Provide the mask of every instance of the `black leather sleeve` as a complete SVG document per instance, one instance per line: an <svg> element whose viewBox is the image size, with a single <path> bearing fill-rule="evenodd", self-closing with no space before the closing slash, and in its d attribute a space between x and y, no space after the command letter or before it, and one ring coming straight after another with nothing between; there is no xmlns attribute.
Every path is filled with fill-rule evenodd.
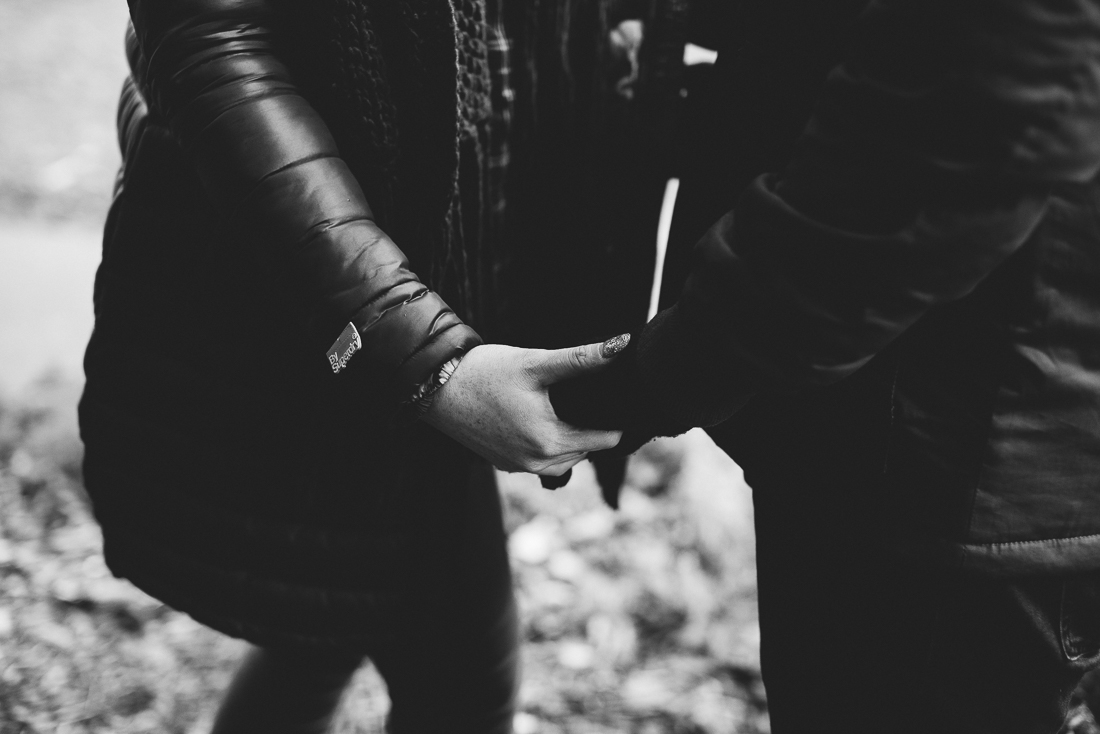
<svg viewBox="0 0 1100 734"><path fill-rule="evenodd" d="M480 343L479 336L415 276L400 249L378 228L360 187L342 159L324 122L297 90L279 55L272 31L275 13L267 0L129 0L136 45L130 54L136 79L153 114L167 125L194 165L211 202L227 216L242 219L269 244L271 258L279 258L299 280L322 330L317 342L328 346L350 321L360 333L364 353L351 358L369 362L371 369L358 371L386 383L378 387L395 396L407 396L441 364ZM316 359L327 361L322 346Z"/></svg>
<svg viewBox="0 0 1100 734"><path fill-rule="evenodd" d="M634 381L628 388L597 383L614 379L612 371L593 377L586 390L572 388L576 404L598 395L630 395L647 418L631 418L653 425L711 425L727 418L761 388L796 389L833 382L851 374L931 308L967 295L1029 236L1045 212L1050 184L1090 180L1100 167L1100 8L1090 0L879 0L863 15L851 56L830 74L811 122L798 142L788 170L758 179L696 246L693 269L678 303L652 321L638 336L634 366L618 370L620 382Z"/></svg>

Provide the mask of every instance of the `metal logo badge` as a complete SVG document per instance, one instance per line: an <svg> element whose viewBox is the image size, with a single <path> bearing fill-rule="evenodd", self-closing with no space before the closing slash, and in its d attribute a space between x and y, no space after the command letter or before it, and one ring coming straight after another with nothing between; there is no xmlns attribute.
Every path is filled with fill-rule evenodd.
<svg viewBox="0 0 1100 734"><path fill-rule="evenodd" d="M338 373L346 366L352 355L362 348L360 336L354 324L349 322L340 335L328 350L327 357L330 365L334 373Z"/></svg>

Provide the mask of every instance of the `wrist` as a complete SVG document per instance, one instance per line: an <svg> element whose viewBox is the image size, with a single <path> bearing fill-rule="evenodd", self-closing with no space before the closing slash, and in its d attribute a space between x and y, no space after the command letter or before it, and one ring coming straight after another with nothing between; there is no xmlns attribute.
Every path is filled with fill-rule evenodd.
<svg viewBox="0 0 1100 734"><path fill-rule="evenodd" d="M461 362L463 355L459 354L453 357L432 372L430 376L417 387L411 395L401 404L401 411L403 418L409 422L415 421L425 416L433 405L436 396L439 391L451 378Z"/></svg>

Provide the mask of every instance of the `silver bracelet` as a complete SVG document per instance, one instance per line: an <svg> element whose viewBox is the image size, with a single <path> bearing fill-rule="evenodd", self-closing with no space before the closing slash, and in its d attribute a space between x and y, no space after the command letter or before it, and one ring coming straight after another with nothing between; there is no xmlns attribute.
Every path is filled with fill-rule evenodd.
<svg viewBox="0 0 1100 734"><path fill-rule="evenodd" d="M426 380L419 385L410 398L403 402L402 407L405 416L410 422L418 419L424 415L430 407L437 392L452 376L460 363L462 357L460 355L450 359Z"/></svg>

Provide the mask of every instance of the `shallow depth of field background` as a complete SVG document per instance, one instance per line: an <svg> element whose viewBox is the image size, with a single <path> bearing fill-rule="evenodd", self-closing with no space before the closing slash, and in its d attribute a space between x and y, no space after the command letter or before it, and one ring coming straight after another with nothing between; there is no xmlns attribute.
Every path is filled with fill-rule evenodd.
<svg viewBox="0 0 1100 734"><path fill-rule="evenodd" d="M103 732L205 732L242 647L110 576L100 556L100 537L81 489L81 452L74 412L81 385L80 358L92 325L91 294L101 228L119 158L114 133L115 99L125 73L122 45L127 10L123 0L0 0L0 734ZM768 731L767 715L758 664L751 498L738 469L700 432L650 445L633 458L618 514L601 505L590 467L582 464L569 487L550 494L531 476L501 476L514 570L523 617L525 675L516 732L732 733ZM380 732L388 701L378 675L367 667L346 697L337 732Z"/></svg>

